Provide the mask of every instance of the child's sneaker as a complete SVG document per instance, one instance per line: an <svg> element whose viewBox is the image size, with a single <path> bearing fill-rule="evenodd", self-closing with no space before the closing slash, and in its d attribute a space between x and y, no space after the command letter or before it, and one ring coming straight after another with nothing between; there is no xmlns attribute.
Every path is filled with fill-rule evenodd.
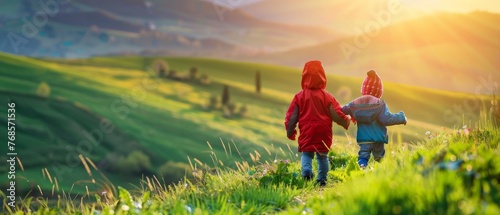
<svg viewBox="0 0 500 215"><path fill-rule="evenodd" d="M360 164L360 168L363 170L367 169L366 168L365 164Z"/></svg>
<svg viewBox="0 0 500 215"><path fill-rule="evenodd" d="M307 181L309 181L313 179L314 177L314 173L311 172L313 171L305 171L305 173L303 175L303 179Z"/></svg>
<svg viewBox="0 0 500 215"><path fill-rule="evenodd" d="M326 180L317 180L316 183L321 187L322 187L326 186L327 182L326 184Z"/></svg>

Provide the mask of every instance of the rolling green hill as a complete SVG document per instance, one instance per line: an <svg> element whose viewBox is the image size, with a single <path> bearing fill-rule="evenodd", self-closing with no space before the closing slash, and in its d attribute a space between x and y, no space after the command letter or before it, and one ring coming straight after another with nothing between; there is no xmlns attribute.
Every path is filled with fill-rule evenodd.
<svg viewBox="0 0 500 215"><path fill-rule="evenodd" d="M300 90L300 70L288 67L197 58L163 58L172 69L187 75L190 68L195 65L201 74L205 74L213 81L210 85L161 79L145 68L153 64L156 58L129 57L95 58L76 60L58 60L36 59L0 54L0 96L5 103L9 99L17 103L18 128L17 132L19 157L24 166L24 171L19 173L25 180L18 186L26 190L29 186L40 185L42 190L51 190L53 183L43 178L42 169L46 167L53 177L57 177L57 165L52 165L54 160L68 165L68 157L75 164L58 178L59 186L69 192L74 182L73 192L85 192L85 184L92 190L99 190L105 180L91 167L92 177L79 162L78 154L66 152L78 150L80 142L89 138L83 134L99 128L104 118L116 128L112 133L103 135L101 146L94 147L84 156L93 161L98 169L116 185L136 184L142 176L139 172L125 173L116 169L112 163L138 152L144 154L150 161L128 166L140 165L140 172L146 175L159 174L159 170L168 162L188 162L188 155L195 166L201 163L212 163L214 155L222 162L216 165L234 166L235 157L248 160L252 157L259 157L263 160L295 156L297 143L286 140L283 129L284 113L293 95ZM426 89L386 82L384 98L393 112L404 110L410 119L408 125L390 128L391 138L401 136L405 142L417 142L427 130L439 130L443 127L461 126L463 116L451 115L445 111L464 104L480 104L485 98L471 95ZM229 119L224 117L221 110L209 111L205 110L210 97L214 95L219 97L225 84L230 87L231 99L238 107L244 105L249 109L246 117ZM362 79L349 77L328 75L328 90L338 97L343 104L358 96ZM334 132L337 145L351 143L355 128L345 132L335 126ZM46 82L51 87L51 94L47 99L36 96L35 91L41 82ZM263 88L261 96L254 93L254 77L256 69L261 71ZM480 107L465 115L465 120L473 120ZM166 181L177 180L166 174ZM6 106L1 106L0 111L6 112ZM0 175L6 174L4 169L0 169ZM6 130L5 125L0 125L0 129ZM98 183L89 182L93 177ZM99 135L93 135L95 139L100 140ZM210 146L216 154L209 152Z"/></svg>

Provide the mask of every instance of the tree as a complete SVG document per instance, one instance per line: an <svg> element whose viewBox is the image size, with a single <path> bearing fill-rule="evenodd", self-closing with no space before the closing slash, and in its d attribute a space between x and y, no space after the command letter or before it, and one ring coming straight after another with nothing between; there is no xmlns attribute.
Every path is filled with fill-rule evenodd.
<svg viewBox="0 0 500 215"><path fill-rule="evenodd" d="M208 76L205 74L203 74L200 79L200 83L204 85L208 85L210 84L210 80Z"/></svg>
<svg viewBox="0 0 500 215"><path fill-rule="evenodd" d="M256 92L256 93L260 94L261 92L261 77L260 72L261 71L257 70L255 78Z"/></svg>
<svg viewBox="0 0 500 215"><path fill-rule="evenodd" d="M198 69L196 67L192 67L190 70L190 72L189 79L192 80L192 81L197 79L197 77Z"/></svg>
<svg viewBox="0 0 500 215"><path fill-rule="evenodd" d="M211 96L209 100L209 108L212 109L217 109L218 100L216 96Z"/></svg>
<svg viewBox="0 0 500 215"><path fill-rule="evenodd" d="M238 115L241 117L245 117L248 111L247 107L245 106L247 105L242 105L239 110Z"/></svg>
<svg viewBox="0 0 500 215"><path fill-rule="evenodd" d="M236 104L232 103L228 103L226 106L230 114L233 115L235 112L237 108Z"/></svg>
<svg viewBox="0 0 500 215"><path fill-rule="evenodd" d="M170 70L167 77L170 78L178 77L177 76L177 71L175 70Z"/></svg>
<svg viewBox="0 0 500 215"><path fill-rule="evenodd" d="M230 100L230 96L229 89L228 85L224 85L221 101L223 107L224 106L228 104Z"/></svg>
<svg viewBox="0 0 500 215"><path fill-rule="evenodd" d="M36 94L41 97L46 98L50 95L51 90L49 85L45 82L41 82L37 88L36 90Z"/></svg>
<svg viewBox="0 0 500 215"><path fill-rule="evenodd" d="M159 59L154 62L153 67L154 71L158 74L159 77L165 77L166 73L169 69L169 65L164 61L160 59Z"/></svg>

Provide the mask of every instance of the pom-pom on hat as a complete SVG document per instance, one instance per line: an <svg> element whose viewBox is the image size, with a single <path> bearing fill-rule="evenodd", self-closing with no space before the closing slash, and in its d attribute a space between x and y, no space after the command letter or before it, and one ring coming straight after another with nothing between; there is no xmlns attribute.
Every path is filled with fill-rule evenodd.
<svg viewBox="0 0 500 215"><path fill-rule="evenodd" d="M383 85L381 80L377 73L373 70L369 70L371 71L367 72L367 76L364 81L362 85L361 90L362 95L371 95L380 99L383 93Z"/></svg>

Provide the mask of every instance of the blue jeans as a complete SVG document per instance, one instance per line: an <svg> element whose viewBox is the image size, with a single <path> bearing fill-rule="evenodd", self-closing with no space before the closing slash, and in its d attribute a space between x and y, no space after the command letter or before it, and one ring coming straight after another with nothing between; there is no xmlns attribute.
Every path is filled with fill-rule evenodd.
<svg viewBox="0 0 500 215"><path fill-rule="evenodd" d="M312 178L314 175L312 169L312 161L316 153L316 159L318 163L318 172L317 181L326 181L327 179L327 174L330 168L329 165L328 153L308 152L302 152L301 159L302 172L302 176L305 178Z"/></svg>
<svg viewBox="0 0 500 215"><path fill-rule="evenodd" d="M367 164L369 160L371 155L373 155L375 161L379 162L383 157L384 157L385 153L384 143L369 143L365 144L359 144L360 150L358 154L358 163L361 167L361 165L367 166Z"/></svg>

